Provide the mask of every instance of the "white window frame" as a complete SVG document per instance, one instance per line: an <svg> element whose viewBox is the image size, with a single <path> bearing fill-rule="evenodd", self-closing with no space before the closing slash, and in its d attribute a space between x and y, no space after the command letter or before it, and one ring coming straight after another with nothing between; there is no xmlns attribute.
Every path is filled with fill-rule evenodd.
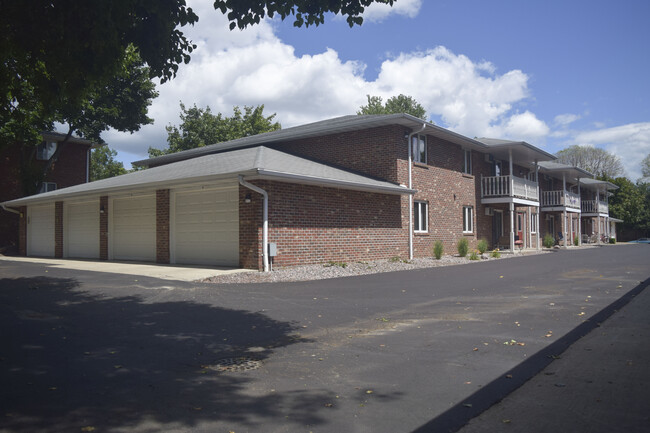
<svg viewBox="0 0 650 433"><path fill-rule="evenodd" d="M536 234L537 232L537 213L533 213L535 212L531 213L531 234Z"/></svg>
<svg viewBox="0 0 650 433"><path fill-rule="evenodd" d="M472 163L471 150L467 149L463 149L463 165L462 169L464 174L468 174L471 175L472 173Z"/></svg>
<svg viewBox="0 0 650 433"><path fill-rule="evenodd" d="M427 141L425 135L416 134L412 136L412 141L411 145L413 161L417 163L427 164Z"/></svg>
<svg viewBox="0 0 650 433"><path fill-rule="evenodd" d="M428 203L425 201L414 201L413 204L414 207L413 212L414 216L413 227L415 233L428 233ZM424 220L421 216L422 206L424 209Z"/></svg>
<svg viewBox="0 0 650 433"><path fill-rule="evenodd" d="M473 206L463 206L463 233L474 233L473 215L474 213Z"/></svg>
<svg viewBox="0 0 650 433"><path fill-rule="evenodd" d="M58 144L57 142L49 142L45 141L38 145L36 155L36 159L39 160L48 161L53 155L56 151Z"/></svg>
<svg viewBox="0 0 650 433"><path fill-rule="evenodd" d="M54 191L57 189L57 184L53 182L43 182L38 192L39 194L47 192Z"/></svg>

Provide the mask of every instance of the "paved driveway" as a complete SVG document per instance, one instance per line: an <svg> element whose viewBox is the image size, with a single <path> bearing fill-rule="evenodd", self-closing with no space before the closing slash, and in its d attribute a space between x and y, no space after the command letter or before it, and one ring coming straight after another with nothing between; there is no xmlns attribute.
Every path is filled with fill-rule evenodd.
<svg viewBox="0 0 650 433"><path fill-rule="evenodd" d="M322 281L269 285L223 286L172 282L143 277L57 269L26 263L0 262L0 432L265 432L396 432L453 430L535 374L570 344L621 305L612 304L631 291L639 292L650 275L647 244L570 251L485 263ZM219 371L227 358L251 369L237 372Z"/></svg>

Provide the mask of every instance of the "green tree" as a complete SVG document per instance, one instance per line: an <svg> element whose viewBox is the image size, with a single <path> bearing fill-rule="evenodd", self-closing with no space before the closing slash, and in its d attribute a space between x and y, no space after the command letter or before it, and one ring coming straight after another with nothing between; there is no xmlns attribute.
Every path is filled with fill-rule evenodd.
<svg viewBox="0 0 650 433"><path fill-rule="evenodd" d="M599 177L615 178L624 174L624 167L619 157L603 149L594 147L586 146L573 145L556 153L558 158L558 162L581 168L590 172Z"/></svg>
<svg viewBox="0 0 650 433"><path fill-rule="evenodd" d="M124 57L129 47L134 47L150 71L152 77L158 77L163 82L174 77L180 64L189 62L191 53L196 47L182 32L183 27L197 22L199 18L184 0L98 0L88 1L66 0L31 0L27 3L14 0L0 0L0 126L10 124L0 136L0 147L17 142L33 142L47 125L46 121L71 102L75 107L122 69ZM316 0L307 2L302 0L214 0L214 8L227 15L231 29L257 24L266 16L284 18L294 15L294 25L298 27L322 24L326 13L335 13L345 16L350 26L362 23L361 15L366 7L375 2L393 5L393 0ZM27 114L34 111L44 113L31 120Z"/></svg>
<svg viewBox="0 0 650 433"><path fill-rule="evenodd" d="M90 181L94 181L112 177L128 173L124 167L122 162L114 160L117 156L117 151L109 148L109 147L105 145L94 149L91 152L90 167Z"/></svg>
<svg viewBox="0 0 650 433"><path fill-rule="evenodd" d="M410 96L400 94L400 95L389 98L384 105L382 98L378 96L373 96L367 95L368 104L360 107L360 109L356 114L361 115L390 114L406 113L424 120L427 119L426 111L423 106Z"/></svg>
<svg viewBox="0 0 650 433"><path fill-rule="evenodd" d="M55 122L66 125L68 129L64 140L58 143L56 151L44 165L35 162L35 154L40 140L39 133L34 140L13 142L21 145L22 154L21 169L24 192L27 196L36 192L73 134L103 144L101 133L111 127L119 131L135 132L144 124L150 124L153 120L147 116L147 111L152 99L157 96L155 86L149 77L149 69L144 64L134 47L125 51L121 66L108 80L99 84L88 91L83 99L68 99L62 94L60 98L64 103L54 111L42 109L37 105L17 106L14 110L32 126L36 124L50 126ZM11 130L21 126L15 122L0 127L0 134L11 135Z"/></svg>
<svg viewBox="0 0 650 433"><path fill-rule="evenodd" d="M245 106L243 112L237 105L233 108L233 117L225 117L221 113L213 114L209 106L204 109L195 105L188 109L182 102L180 116L181 122L179 126L166 126L168 147L164 149L149 148L148 153L151 158L190 149L195 148L280 129L281 125L274 121L276 114L268 116L263 115L264 105L253 107Z"/></svg>
<svg viewBox="0 0 650 433"><path fill-rule="evenodd" d="M612 217L624 220L625 226L634 228L643 222L648 210L646 209L645 196L643 189L625 177L619 177L614 179L606 179L619 187L614 192L609 201L609 212Z"/></svg>
<svg viewBox="0 0 650 433"><path fill-rule="evenodd" d="M643 178L648 178L649 181L650 179L650 154L649 154L642 160L641 164L642 174Z"/></svg>

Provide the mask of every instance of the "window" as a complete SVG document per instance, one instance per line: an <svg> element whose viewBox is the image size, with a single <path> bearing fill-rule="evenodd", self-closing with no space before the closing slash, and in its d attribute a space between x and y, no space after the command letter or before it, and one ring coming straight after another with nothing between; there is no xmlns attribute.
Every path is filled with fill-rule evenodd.
<svg viewBox="0 0 650 433"><path fill-rule="evenodd" d="M414 232L428 232L428 203L420 201L415 201L413 213L414 213Z"/></svg>
<svg viewBox="0 0 650 433"><path fill-rule="evenodd" d="M463 206L463 233L473 233L473 207L469 206L465 206L464 208Z"/></svg>
<svg viewBox="0 0 650 433"><path fill-rule="evenodd" d="M471 150L465 150L464 148L463 153L464 153L463 160L463 173L468 174L472 174L472 165L471 154Z"/></svg>
<svg viewBox="0 0 650 433"><path fill-rule="evenodd" d="M536 213L532 213L531 216L531 233L533 234L537 233L537 215Z"/></svg>
<svg viewBox="0 0 650 433"><path fill-rule="evenodd" d="M41 193L53 191L57 189L57 184L52 182L43 182L38 192L39 193Z"/></svg>
<svg viewBox="0 0 650 433"><path fill-rule="evenodd" d="M414 135L412 138L412 149L413 161L416 162L425 164L427 163L426 140L426 136L422 135Z"/></svg>
<svg viewBox="0 0 650 433"><path fill-rule="evenodd" d="M46 161L50 159L55 152L57 148L57 142L42 142L37 148L37 152L36 156L37 160L44 160Z"/></svg>

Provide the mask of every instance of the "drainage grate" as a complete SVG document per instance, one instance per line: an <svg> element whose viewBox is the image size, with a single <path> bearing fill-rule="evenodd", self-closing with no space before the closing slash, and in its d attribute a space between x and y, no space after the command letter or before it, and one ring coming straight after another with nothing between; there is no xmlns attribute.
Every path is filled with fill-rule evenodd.
<svg viewBox="0 0 650 433"><path fill-rule="evenodd" d="M216 364L203 366L204 368L214 370L221 372L243 372L257 369L261 367L261 361L253 357L241 356L243 357L227 358L219 360L215 363Z"/></svg>

